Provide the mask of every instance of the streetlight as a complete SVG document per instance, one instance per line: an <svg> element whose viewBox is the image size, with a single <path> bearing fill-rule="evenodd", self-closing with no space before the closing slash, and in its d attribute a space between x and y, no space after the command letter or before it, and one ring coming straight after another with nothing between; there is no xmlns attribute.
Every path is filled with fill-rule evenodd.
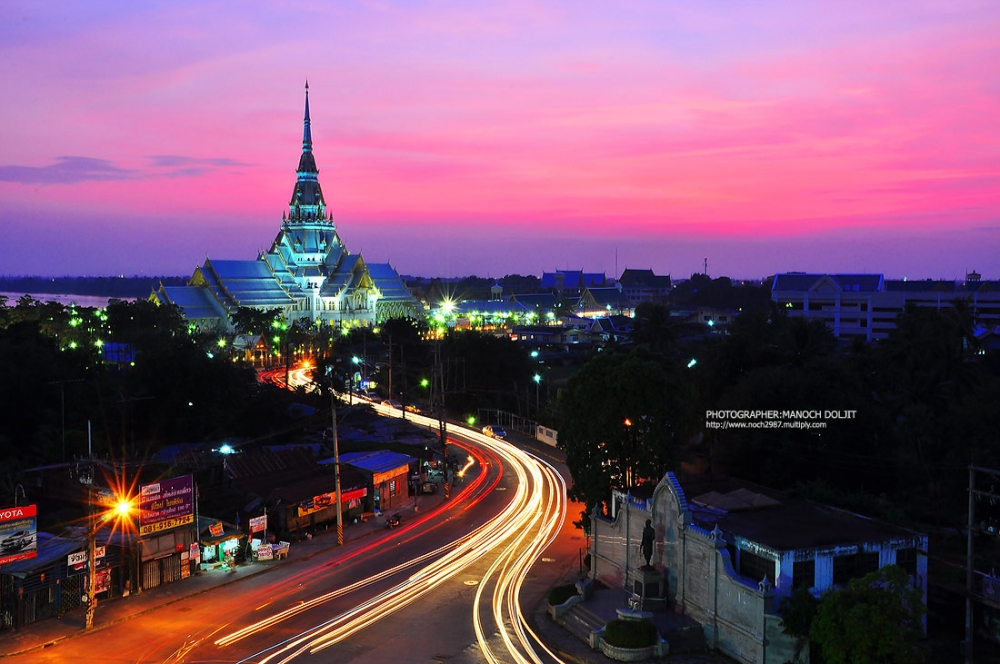
<svg viewBox="0 0 1000 664"><path fill-rule="evenodd" d="M540 374L536 373L533 377L533 379L536 385L536 417L538 417L540 410L539 385L540 387L541 378Z"/></svg>
<svg viewBox="0 0 1000 664"><path fill-rule="evenodd" d="M356 370L352 368L351 372L349 384L349 405L353 405L353 389L354 377ZM360 360L356 355L352 357L352 363L359 366Z"/></svg>
<svg viewBox="0 0 1000 664"><path fill-rule="evenodd" d="M85 620L85 629L92 628L96 611L96 533L105 522L114 520L114 527L121 528L125 525L131 525L136 508L134 504L134 498L126 495L115 495L111 505L103 514L97 515L91 514L87 532L88 556L88 572L87 605ZM90 492L91 496L90 506L93 510L93 487L91 478Z"/></svg>

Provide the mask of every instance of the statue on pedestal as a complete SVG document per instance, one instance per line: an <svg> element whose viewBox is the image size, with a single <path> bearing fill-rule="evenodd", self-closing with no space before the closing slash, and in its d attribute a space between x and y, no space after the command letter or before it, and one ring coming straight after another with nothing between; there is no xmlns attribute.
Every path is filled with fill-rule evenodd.
<svg viewBox="0 0 1000 664"><path fill-rule="evenodd" d="M652 569L650 562L653 551L653 545L655 536L655 532L651 524L651 520L647 519L642 533L641 550L646 562L642 569Z"/></svg>

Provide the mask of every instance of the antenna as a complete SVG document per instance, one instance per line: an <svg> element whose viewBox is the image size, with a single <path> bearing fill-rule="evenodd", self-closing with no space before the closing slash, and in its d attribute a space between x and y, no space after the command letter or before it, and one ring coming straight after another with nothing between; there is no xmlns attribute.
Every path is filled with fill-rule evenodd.
<svg viewBox="0 0 1000 664"><path fill-rule="evenodd" d="M705 259L704 257L704 273L707 278L708 275L708 270L707 266L708 262L707 256Z"/></svg>

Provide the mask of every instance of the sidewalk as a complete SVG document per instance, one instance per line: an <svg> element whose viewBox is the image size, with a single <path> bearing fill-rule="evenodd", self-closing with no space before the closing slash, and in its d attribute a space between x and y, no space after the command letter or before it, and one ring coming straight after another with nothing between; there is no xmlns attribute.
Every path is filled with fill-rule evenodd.
<svg viewBox="0 0 1000 664"><path fill-rule="evenodd" d="M338 548L335 528L330 528L309 539L291 544L287 559L279 561L248 562L238 565L233 572L219 569L200 572L194 576L126 597L98 603L93 627L89 632L84 629L85 608L76 609L57 618L41 620L26 626L19 631L0 631L0 658L24 654L85 633L91 633L193 596L301 561L307 560L321 552ZM385 530L385 516L364 522L343 524L345 544ZM423 515L440 507L444 500L441 494L419 496L419 514ZM392 513L399 512L405 522L416 517L412 503L398 510L393 508Z"/></svg>

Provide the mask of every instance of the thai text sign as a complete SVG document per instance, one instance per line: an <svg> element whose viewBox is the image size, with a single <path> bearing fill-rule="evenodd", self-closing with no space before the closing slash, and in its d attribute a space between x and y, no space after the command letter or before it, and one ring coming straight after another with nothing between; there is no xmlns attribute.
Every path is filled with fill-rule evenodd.
<svg viewBox="0 0 1000 664"><path fill-rule="evenodd" d="M266 531L267 527L267 516L263 515L258 517L252 517L249 522L250 530L251 533L261 531Z"/></svg>
<svg viewBox="0 0 1000 664"><path fill-rule="evenodd" d="M37 554L36 504L16 507L0 508L0 564L21 560L35 558Z"/></svg>
<svg viewBox="0 0 1000 664"><path fill-rule="evenodd" d="M180 526L191 524L194 520L194 497L192 476L182 476L150 484L140 485L140 496L139 536L143 536L160 532Z"/></svg>

